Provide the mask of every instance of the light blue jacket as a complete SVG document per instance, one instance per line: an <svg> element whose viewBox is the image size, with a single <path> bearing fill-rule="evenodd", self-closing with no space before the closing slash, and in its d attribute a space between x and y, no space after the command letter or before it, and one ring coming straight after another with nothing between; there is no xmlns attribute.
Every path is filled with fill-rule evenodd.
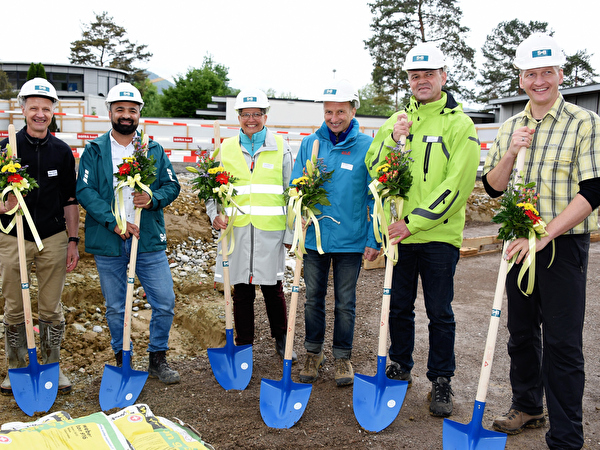
<svg viewBox="0 0 600 450"><path fill-rule="evenodd" d="M367 188L371 180L365 162L365 157L373 138L359 131L358 120L352 119L353 126L345 140L335 146L331 141L326 123L323 123L320 129L303 140L296 158L291 180L301 177L307 160L311 158L314 139L319 139L319 152L318 157L323 159L327 171L334 171L331 180L324 184L331 206L316 205L322 214L318 216L323 251L327 253L347 253L354 252L363 253L366 247L379 249L380 245L375 241L370 214L372 214L374 201ZM306 240L306 248L317 250L315 235L315 227L311 225L307 231Z"/></svg>

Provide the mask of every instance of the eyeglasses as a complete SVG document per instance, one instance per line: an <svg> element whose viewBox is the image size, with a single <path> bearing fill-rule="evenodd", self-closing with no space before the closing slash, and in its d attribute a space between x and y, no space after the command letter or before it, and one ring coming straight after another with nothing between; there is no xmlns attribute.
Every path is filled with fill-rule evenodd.
<svg viewBox="0 0 600 450"><path fill-rule="evenodd" d="M257 113L246 113L240 114L240 117L245 120L251 119L249 118L252 117L256 119L260 119L261 117L265 115L266 114L259 112L255 112Z"/></svg>

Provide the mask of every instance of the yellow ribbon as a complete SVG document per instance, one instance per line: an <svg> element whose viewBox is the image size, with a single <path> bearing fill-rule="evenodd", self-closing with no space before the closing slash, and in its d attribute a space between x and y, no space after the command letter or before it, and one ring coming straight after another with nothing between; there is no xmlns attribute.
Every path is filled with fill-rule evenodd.
<svg viewBox="0 0 600 450"><path fill-rule="evenodd" d="M226 229L222 231L217 242L218 244L223 238L227 239L228 249L227 255L230 255L233 251L235 244L234 234L232 231L234 222L238 212L241 208L232 198L235 187L231 182L212 189L213 193L217 194L222 205L230 204L234 206L232 214L228 221Z"/></svg>
<svg viewBox="0 0 600 450"><path fill-rule="evenodd" d="M1 196L3 203L7 194L11 192L14 194L17 199L17 205L9 211L6 212L7 215L14 214L21 208L21 212L20 213L24 215L39 251L40 251L44 248L41 239L26 205L23 197L21 193L22 187L16 186L11 184L2 191ZM12 230L16 222L16 217L14 217L5 229L0 221L0 229L7 234Z"/></svg>
<svg viewBox="0 0 600 450"><path fill-rule="evenodd" d="M295 189L290 189L287 213L287 220L289 228L294 230L291 250L298 258L302 259L301 255L306 254L305 243L305 233L303 233L302 219L304 216L305 222L304 229L307 229L312 222L315 227L315 235L317 250L320 254L324 254L321 242L321 236L319 222L312 210L302 204L303 196L302 192Z"/></svg>
<svg viewBox="0 0 600 450"><path fill-rule="evenodd" d="M524 295L529 296L533 291L535 283L536 257L536 241L538 238L538 231L540 231L540 238L548 235L545 229L546 225L542 219L529 230L528 243L529 249L527 257L523 261L517 279L517 284L519 288ZM528 270L527 286L525 290L521 290L521 283ZM552 239L552 256L548 268L552 265L555 254L555 243ZM516 255L509 261L508 272L513 267L517 256Z"/></svg>
<svg viewBox="0 0 600 450"><path fill-rule="evenodd" d="M394 223L398 218L402 216L402 212L404 199L402 197L388 196L390 190L387 188L379 192L378 188L381 183L375 179L369 185L369 189L373 195L374 199L374 205L372 217L373 219L373 228L376 241L382 244L384 254L392 261L395 266L398 260L398 245L390 245L390 241L388 220L385 211L390 209L390 219L389 224ZM392 215L391 210L392 202L396 210L396 218Z"/></svg>
<svg viewBox="0 0 600 450"><path fill-rule="evenodd" d="M150 196L150 201L146 204L150 203L153 195L152 192L148 186L141 182L141 175L137 172L133 177L129 175L126 180L121 180L115 189L115 201L116 205L112 205L112 212L117 222L117 225L121 231L121 234L125 234L127 227L125 204L123 198L123 188L128 187L135 189L136 185Z"/></svg>

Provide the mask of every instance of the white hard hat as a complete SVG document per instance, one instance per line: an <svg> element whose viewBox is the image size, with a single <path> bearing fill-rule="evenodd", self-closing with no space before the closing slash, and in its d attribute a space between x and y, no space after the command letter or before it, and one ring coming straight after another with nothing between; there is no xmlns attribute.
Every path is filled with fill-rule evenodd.
<svg viewBox="0 0 600 450"><path fill-rule="evenodd" d="M110 109L111 103L121 101L138 103L140 106L140 111L144 104L144 102L140 93L138 89L129 83L124 82L118 84L111 88L108 94L105 102L107 109L111 110Z"/></svg>
<svg viewBox="0 0 600 450"><path fill-rule="evenodd" d="M322 93L315 101L320 102L343 102L348 101L352 103L353 107L358 109L360 106L359 93L348 80L343 79L341 80L333 80L326 85Z"/></svg>
<svg viewBox="0 0 600 450"><path fill-rule="evenodd" d="M50 99L55 105L59 100L55 88L46 79L37 77L39 78L34 78L24 83L17 97L20 104L22 107L27 97L42 97Z"/></svg>
<svg viewBox="0 0 600 450"><path fill-rule="evenodd" d="M258 89L244 89L237 95L234 108L238 114L240 110L246 108L257 108L264 109L267 114L271 106L270 105L267 96L262 90Z"/></svg>
<svg viewBox="0 0 600 450"><path fill-rule="evenodd" d="M416 70L445 69L447 64L443 53L433 42L423 42L418 44L410 50L406 56L403 68L404 71Z"/></svg>
<svg viewBox="0 0 600 450"><path fill-rule="evenodd" d="M533 33L520 44L517 48L515 58L513 62L514 67L521 70L526 70L535 68L546 67L561 66L566 63L566 58L563 51L553 37L542 33Z"/></svg>

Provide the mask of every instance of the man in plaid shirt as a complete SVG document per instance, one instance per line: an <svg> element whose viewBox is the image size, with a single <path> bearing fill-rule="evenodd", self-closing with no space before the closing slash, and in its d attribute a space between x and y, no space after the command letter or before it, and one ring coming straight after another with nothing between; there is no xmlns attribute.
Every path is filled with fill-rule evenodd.
<svg viewBox="0 0 600 450"><path fill-rule="evenodd" d="M519 148L527 147L523 175L525 183L534 182L539 195L538 208L549 235L536 241L535 288L528 297L519 290L517 278L523 260L529 252L528 240L521 238L509 244L505 258L509 259L517 255L516 264L507 276L508 313L510 377L513 396L511 408L505 416L494 420L493 429L515 435L525 428L538 428L544 425L543 398L545 392L550 426L545 438L550 449L579 449L583 446L582 401L585 380L582 338L590 232L598 229L596 208L600 203L600 138L600 118L594 113L565 101L558 89L563 80L562 66L567 60L553 37L534 33L518 46L514 64L520 71L520 86L530 98L525 110L506 121L501 127L484 166L483 183L489 195L495 197L501 195L508 185Z"/></svg>

